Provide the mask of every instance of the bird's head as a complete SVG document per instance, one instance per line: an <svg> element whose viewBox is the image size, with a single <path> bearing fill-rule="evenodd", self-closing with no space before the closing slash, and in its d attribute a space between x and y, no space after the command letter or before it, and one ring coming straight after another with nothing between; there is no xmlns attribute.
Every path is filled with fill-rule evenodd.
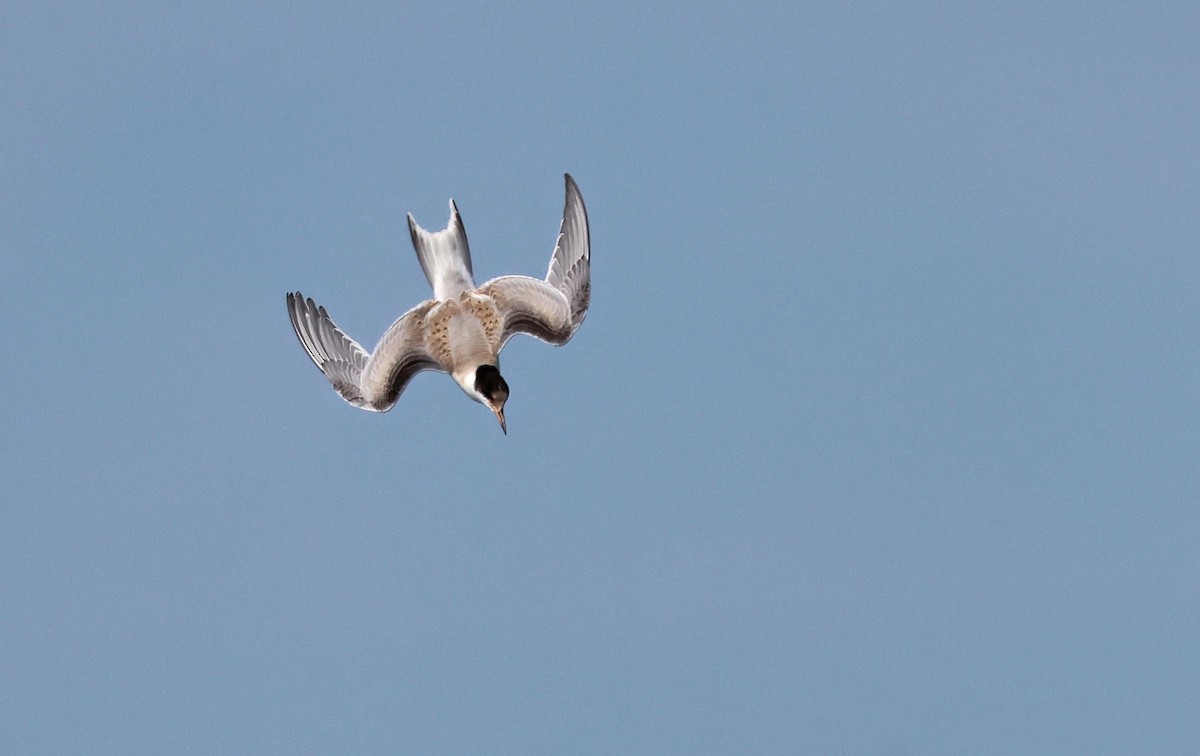
<svg viewBox="0 0 1200 756"><path fill-rule="evenodd" d="M506 423L504 413L504 406L509 396L509 388L496 366L492 365L482 365L477 368L474 388L481 398L483 403L493 411L501 425L502 431L506 434Z"/></svg>

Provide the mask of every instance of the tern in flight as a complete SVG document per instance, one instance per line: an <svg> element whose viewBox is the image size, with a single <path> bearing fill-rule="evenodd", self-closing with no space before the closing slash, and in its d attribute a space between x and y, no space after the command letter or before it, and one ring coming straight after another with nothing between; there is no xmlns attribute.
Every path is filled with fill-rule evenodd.
<svg viewBox="0 0 1200 756"><path fill-rule="evenodd" d="M512 335L523 333L558 347L568 342L584 320L590 300L590 243L586 208L575 181L567 173L563 218L545 280L519 275L501 276L476 287L466 233L456 203L451 199L448 226L434 234L420 227L409 213L407 222L419 262L434 296L409 310L388 328L371 354L336 326L324 308L298 292L287 293L287 306L293 328L306 352L345 401L364 410L383 412L390 410L415 374L428 370L448 373L469 397L491 409L506 434L504 407L510 391L499 370L499 354Z"/></svg>

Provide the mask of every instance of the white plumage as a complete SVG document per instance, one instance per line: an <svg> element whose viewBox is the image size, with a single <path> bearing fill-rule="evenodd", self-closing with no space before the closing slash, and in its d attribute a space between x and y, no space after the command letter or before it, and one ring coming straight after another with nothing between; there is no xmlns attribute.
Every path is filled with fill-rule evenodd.
<svg viewBox="0 0 1200 756"><path fill-rule="evenodd" d="M385 333L370 355L335 325L324 308L297 292L287 294L288 311L294 330L309 356L345 401L364 409L381 412L391 409L413 376L423 370L448 372L471 398L489 406L505 429L503 408L509 389L499 374L499 353L514 334L524 333L556 346L567 343L584 320L590 300L590 242L586 208L575 181L567 173L564 207L560 230L545 280L515 275L496 278L475 287L469 247L458 207L450 200L451 215L446 229L433 233L421 228L409 213L409 229L418 260L435 295L402 315Z"/></svg>

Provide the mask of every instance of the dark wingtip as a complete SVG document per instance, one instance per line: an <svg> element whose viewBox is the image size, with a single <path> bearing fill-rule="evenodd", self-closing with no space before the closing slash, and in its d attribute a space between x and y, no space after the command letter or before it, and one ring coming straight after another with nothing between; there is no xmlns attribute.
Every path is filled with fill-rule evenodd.
<svg viewBox="0 0 1200 756"><path fill-rule="evenodd" d="M565 180L565 192L566 198L564 202L564 208L569 205L571 196L574 195L578 200L583 209L586 219L586 206L583 200L581 191L572 176L568 173L564 174Z"/></svg>

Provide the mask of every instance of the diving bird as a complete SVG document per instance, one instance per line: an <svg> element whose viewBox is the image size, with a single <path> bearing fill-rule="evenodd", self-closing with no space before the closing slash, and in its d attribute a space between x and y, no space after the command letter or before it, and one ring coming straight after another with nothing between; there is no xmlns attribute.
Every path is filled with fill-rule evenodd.
<svg viewBox="0 0 1200 756"><path fill-rule="evenodd" d="M429 370L448 373L470 398L491 410L507 434L504 408L510 390L500 371L499 354L512 336L523 333L558 347L568 342L586 317L590 298L590 245L587 212L576 182L566 173L564 210L556 243L545 280L519 275L500 276L476 287L466 233L455 201L450 199L450 218L446 229L432 234L418 225L410 212L406 218L418 261L434 295L409 310L388 328L371 354L336 326L325 309L297 291L286 294L291 324L304 349L342 398L356 407L375 412L389 411L417 372Z"/></svg>

